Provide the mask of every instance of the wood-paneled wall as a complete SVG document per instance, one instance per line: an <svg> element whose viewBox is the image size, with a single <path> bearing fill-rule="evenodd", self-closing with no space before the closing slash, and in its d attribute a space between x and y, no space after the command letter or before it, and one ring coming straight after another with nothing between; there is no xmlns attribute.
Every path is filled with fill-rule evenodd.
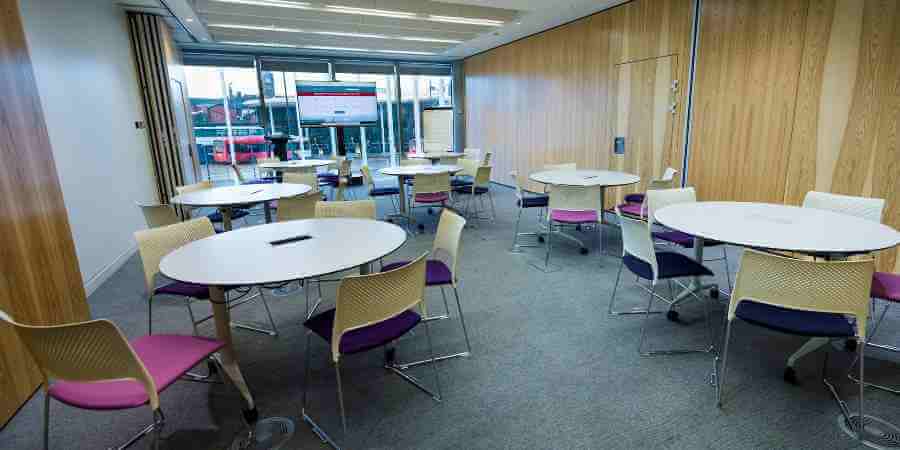
<svg viewBox="0 0 900 450"><path fill-rule="evenodd" d="M0 0L0 128L0 308L24 323L51 324L87 319L88 311L80 273L41 106L16 0ZM0 425L4 424L39 385L41 378L36 368L11 330L0 324Z"/></svg>
<svg viewBox="0 0 900 450"><path fill-rule="evenodd" d="M464 63L465 77L466 146L493 151L495 160L493 175L495 181L509 183L508 172L515 170L524 175L551 163L575 162L582 168L613 168L622 163L612 152L615 134L618 103L620 65L675 54L674 77L683 87L688 79L693 0L636 0L631 2L466 59ZM659 166L681 168L686 90L681 88L675 94L676 112L670 119L673 125L658 164L640 167L644 180L661 175Z"/></svg>
<svg viewBox="0 0 900 450"><path fill-rule="evenodd" d="M701 198L800 204L807 191L814 190L884 198L888 201L883 221L900 230L900 105L900 2L893 0L703 0L695 93L696 108L691 135L689 182L697 187ZM896 250L879 254L879 269L900 271Z"/></svg>

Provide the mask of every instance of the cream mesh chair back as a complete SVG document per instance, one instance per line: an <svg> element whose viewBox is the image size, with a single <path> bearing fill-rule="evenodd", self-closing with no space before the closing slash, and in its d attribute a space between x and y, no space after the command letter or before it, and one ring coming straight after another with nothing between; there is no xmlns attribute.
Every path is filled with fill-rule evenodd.
<svg viewBox="0 0 900 450"><path fill-rule="evenodd" d="M687 188L669 189L656 189L647 191L645 200L647 223L652 226L654 222L654 216L655 212L667 206L683 203L687 203L696 202L696 190L692 187Z"/></svg>
<svg viewBox="0 0 900 450"><path fill-rule="evenodd" d="M0 309L0 321L5 322L11 326L37 364L44 378L44 390L48 386L46 382L52 379L59 379L76 382L91 382L121 380L134 380L143 386L148 396L150 405L153 410L159 409L159 399L155 383L146 368L121 332L113 323L106 320L96 320L62 325L46 326L34 326L17 323L8 315Z"/></svg>
<svg viewBox="0 0 900 450"><path fill-rule="evenodd" d="M460 158L457 163L457 164L462 170L456 174L458 175L465 176L470 176L474 177L477 169L479 165L478 160L474 159L466 158Z"/></svg>
<svg viewBox="0 0 900 450"><path fill-rule="evenodd" d="M636 219L633 219L623 216L618 207L615 208L621 228L623 247L623 257L629 255L650 265L652 270L653 277L651 281L654 285L658 280L658 264L653 241L650 230L644 222Z"/></svg>
<svg viewBox="0 0 900 450"><path fill-rule="evenodd" d="M375 187L375 183L368 166L364 164L360 168L363 179L364 184L371 190Z"/></svg>
<svg viewBox="0 0 900 450"><path fill-rule="evenodd" d="M473 187L486 187L490 185L492 168L491 166L482 166L477 168L475 174L474 178Z"/></svg>
<svg viewBox="0 0 900 450"><path fill-rule="evenodd" d="M282 180L284 183L303 184L311 187L312 189L309 193L318 192L318 180L315 172L287 172L282 175ZM280 208L280 201L279 206Z"/></svg>
<svg viewBox="0 0 900 450"><path fill-rule="evenodd" d="M277 217L277 222L282 222L294 220L310 219L316 217L317 210L316 206L320 199L315 195L302 195L293 197L280 199L278 202Z"/></svg>
<svg viewBox="0 0 900 450"><path fill-rule="evenodd" d="M820 209L854 216L875 222L881 223L885 203L885 199L842 195L815 191L809 191L805 197L802 206L806 208Z"/></svg>
<svg viewBox="0 0 900 450"><path fill-rule="evenodd" d="M414 196L420 194L440 193L444 192L449 193L451 190L450 177L449 173L442 173L438 174L417 174L414 176L413 193Z"/></svg>
<svg viewBox="0 0 900 450"><path fill-rule="evenodd" d="M315 216L318 218L349 218L376 219L376 204L374 200L357 200L353 201L340 201L318 202L315 205Z"/></svg>
<svg viewBox="0 0 900 450"><path fill-rule="evenodd" d="M513 184L515 188L515 194L518 200L521 201L524 195L523 191L524 189L521 182L518 171L513 170L509 172L508 176L513 180Z"/></svg>
<svg viewBox="0 0 900 450"><path fill-rule="evenodd" d="M145 218L146 223L149 228L157 228L163 226L171 225L179 222L180 220L174 209L170 205L158 204L151 204L137 203L141 210Z"/></svg>
<svg viewBox="0 0 900 450"><path fill-rule="evenodd" d="M194 219L159 228L138 231L134 233L144 270L146 287L149 293L153 293L155 286L155 278L159 271L159 265L162 258L169 253L189 243L215 234L213 226L209 219L205 217Z"/></svg>
<svg viewBox="0 0 900 450"><path fill-rule="evenodd" d="M340 344L342 336L347 332L387 320L421 304L424 298L426 263L427 252L405 266L377 274L350 276L344 278L338 286L331 344L333 361L338 362L340 358Z"/></svg>
<svg viewBox="0 0 900 450"><path fill-rule="evenodd" d="M577 170L577 163L562 163L560 164L545 164L541 170L547 171L556 170Z"/></svg>
<svg viewBox="0 0 900 450"><path fill-rule="evenodd" d="M438 260L442 262L451 270L452 278L452 283L455 287L457 276L457 265L459 257L459 250L462 232L466 224L466 220L459 214L449 209L444 208L442 212L438 225L431 254L430 259Z"/></svg>
<svg viewBox="0 0 900 450"><path fill-rule="evenodd" d="M484 153L483 157L481 160L481 165L483 166L487 166L491 165L493 152L488 151Z"/></svg>
<svg viewBox="0 0 900 450"><path fill-rule="evenodd" d="M554 185L549 197L548 210L585 211L600 211L599 199L602 186L592 186L588 187L572 186Z"/></svg>
<svg viewBox="0 0 900 450"><path fill-rule="evenodd" d="M857 319L856 330L860 342L865 342L867 321L870 302L869 294L874 270L874 259L850 261L815 261L795 259L748 249L744 251L728 310L728 321L733 320L739 302L746 300L792 309L850 315Z"/></svg>

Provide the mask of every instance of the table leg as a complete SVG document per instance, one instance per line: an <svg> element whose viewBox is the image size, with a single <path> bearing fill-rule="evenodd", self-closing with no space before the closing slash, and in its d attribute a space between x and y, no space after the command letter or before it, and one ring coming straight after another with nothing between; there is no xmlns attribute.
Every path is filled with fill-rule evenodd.
<svg viewBox="0 0 900 450"><path fill-rule="evenodd" d="M219 209L223 219L223 227L224 231L232 231L232 207L223 207Z"/></svg>
<svg viewBox="0 0 900 450"><path fill-rule="evenodd" d="M270 202L266 201L265 203L264 201L264 207L265 223L271 223L272 221L271 207Z"/></svg>
<svg viewBox="0 0 900 450"><path fill-rule="evenodd" d="M255 411L255 402L237 363L233 346L230 323L230 312L226 301L224 289L218 286L210 286L209 289L217 337L221 341L226 344L219 352L222 367L236 388L244 398L247 405L247 410Z"/></svg>
<svg viewBox="0 0 900 450"><path fill-rule="evenodd" d="M366 275L371 273L371 263L367 263L359 266L359 274L362 275Z"/></svg>

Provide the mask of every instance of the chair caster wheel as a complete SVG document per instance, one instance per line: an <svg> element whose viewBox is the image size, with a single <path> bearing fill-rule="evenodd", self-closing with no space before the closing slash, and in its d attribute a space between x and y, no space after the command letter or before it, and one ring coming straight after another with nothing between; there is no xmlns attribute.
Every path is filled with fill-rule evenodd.
<svg viewBox="0 0 900 450"><path fill-rule="evenodd" d="M677 311L673 310L669 310L666 314L667 319L673 322L677 322L679 318L679 314Z"/></svg>
<svg viewBox="0 0 900 450"><path fill-rule="evenodd" d="M857 349L857 341L852 339L849 339L845 341L844 345L844 349L849 352L855 352Z"/></svg>
<svg viewBox="0 0 900 450"><path fill-rule="evenodd" d="M581 248L580 251L581 255L587 255L589 253L589 249L585 248Z"/></svg>
<svg viewBox="0 0 900 450"><path fill-rule="evenodd" d="M710 298L715 300L719 299L720 295L720 293L717 287L714 287L710 289L709 294Z"/></svg>
<svg viewBox="0 0 900 450"><path fill-rule="evenodd" d="M427 214L432 215L433 215L433 210L430 208L427 209Z"/></svg>
<svg viewBox="0 0 900 450"><path fill-rule="evenodd" d="M247 410L242 410L242 414L247 424L251 425L256 423L259 419L258 410L254 407L253 409Z"/></svg>
<svg viewBox="0 0 900 450"><path fill-rule="evenodd" d="M545 242L545 238L542 236L538 236L538 242L543 243Z"/></svg>
<svg viewBox="0 0 900 450"><path fill-rule="evenodd" d="M784 371L783 378L785 382L790 384L797 385L798 383L795 371L793 367L787 366Z"/></svg>

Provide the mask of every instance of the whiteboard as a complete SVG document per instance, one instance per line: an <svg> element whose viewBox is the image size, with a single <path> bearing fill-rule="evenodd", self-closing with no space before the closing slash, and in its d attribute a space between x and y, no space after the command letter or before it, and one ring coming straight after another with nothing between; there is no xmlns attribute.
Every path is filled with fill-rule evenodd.
<svg viewBox="0 0 900 450"><path fill-rule="evenodd" d="M438 148L439 147L446 151L452 148L453 138L453 109L427 109L422 112L423 130L423 141L430 147Z"/></svg>

